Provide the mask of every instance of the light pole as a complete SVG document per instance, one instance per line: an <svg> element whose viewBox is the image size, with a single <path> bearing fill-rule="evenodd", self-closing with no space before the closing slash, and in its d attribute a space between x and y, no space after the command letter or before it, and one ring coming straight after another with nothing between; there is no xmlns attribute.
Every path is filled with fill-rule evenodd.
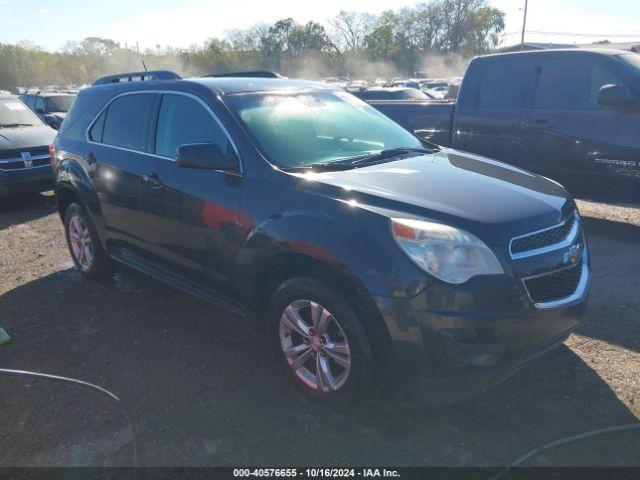
<svg viewBox="0 0 640 480"><path fill-rule="evenodd" d="M524 49L524 41L526 25L527 16L528 0L525 0L524 13L523 18L523 22L521 38L521 49Z"/></svg>

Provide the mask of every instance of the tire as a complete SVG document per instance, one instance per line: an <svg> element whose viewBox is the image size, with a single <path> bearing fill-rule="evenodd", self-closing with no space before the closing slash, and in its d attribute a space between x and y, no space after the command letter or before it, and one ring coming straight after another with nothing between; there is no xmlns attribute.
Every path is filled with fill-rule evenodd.
<svg viewBox="0 0 640 480"><path fill-rule="evenodd" d="M312 401L337 410L346 410L372 394L374 385L373 355L369 340L361 321L355 311L344 298L322 281L310 278L293 278L278 286L272 298L268 310L269 333L277 360L287 378L299 392ZM317 322L315 329L312 317L312 308L316 313L315 318L326 320ZM322 371L330 374L317 376L319 365L323 367ZM304 326L290 321L292 319L303 320ZM310 327L305 340L304 327ZM285 349L290 352L289 357L285 353ZM290 328L294 323L298 328Z"/></svg>
<svg viewBox="0 0 640 480"><path fill-rule="evenodd" d="M104 280L110 277L111 273L111 262L102 245L94 225L90 217L84 208L80 205L76 203L72 203L66 209L64 221L66 239L70 254L77 269L86 277L93 280ZM78 241L79 236L84 239L84 244ZM91 251L91 255L87 254Z"/></svg>

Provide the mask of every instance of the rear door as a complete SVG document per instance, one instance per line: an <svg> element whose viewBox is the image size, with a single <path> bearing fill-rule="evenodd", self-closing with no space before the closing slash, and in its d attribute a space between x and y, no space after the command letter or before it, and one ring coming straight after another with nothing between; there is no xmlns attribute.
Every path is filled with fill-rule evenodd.
<svg viewBox="0 0 640 480"><path fill-rule="evenodd" d="M538 72L532 104L522 117L529 168L560 180L570 188L584 187L591 190L603 181L640 176L638 166L640 147L640 114L638 110L624 112L610 106L600 105L597 100L599 88L608 84L623 84L633 91L619 67L609 56L586 53L577 53L571 56L559 54L547 56L538 66Z"/></svg>
<svg viewBox="0 0 640 480"><path fill-rule="evenodd" d="M109 104L93 122L88 132L91 151L86 155L87 162L93 170L93 182L101 204L103 217L110 241L121 246L146 249L144 222L140 201L141 187L141 177L146 171L145 159L148 133L158 95L154 93L131 93L118 97Z"/></svg>
<svg viewBox="0 0 640 480"><path fill-rule="evenodd" d="M208 105L198 97L177 92L163 94L158 110L155 134L150 135L150 144L142 190L142 209L146 216L145 233L153 252L181 273L199 274L198 279L216 288L225 287L232 272L233 260L243 238L243 224L240 213L240 195L243 178L240 173L184 168L176 166L175 157L178 147L185 144L202 143L215 143L225 152L235 148L223 127Z"/></svg>
<svg viewBox="0 0 640 480"><path fill-rule="evenodd" d="M503 55L475 60L469 67L455 111L452 139L454 148L483 155L516 165L524 165L524 151L522 141L521 116L533 77L533 67L532 62L527 55Z"/></svg>

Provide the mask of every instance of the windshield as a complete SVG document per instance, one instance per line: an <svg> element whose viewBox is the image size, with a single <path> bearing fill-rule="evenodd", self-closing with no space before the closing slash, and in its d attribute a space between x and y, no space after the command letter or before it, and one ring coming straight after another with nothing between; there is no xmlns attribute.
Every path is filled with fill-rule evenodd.
<svg viewBox="0 0 640 480"><path fill-rule="evenodd" d="M336 161L401 147L418 148L424 147L420 141L410 133L363 101L346 92L334 91L319 91L290 94L265 93L232 95L227 97L228 105L273 162L284 168L307 167L315 164Z"/></svg>
<svg viewBox="0 0 640 480"><path fill-rule="evenodd" d="M630 66L636 69L640 74L640 54L636 54L630 53L632 54L627 54L619 55L619 58L624 62Z"/></svg>
<svg viewBox="0 0 640 480"><path fill-rule="evenodd" d="M4 98L0 100L0 127L11 125L36 125L41 123L38 117L18 98Z"/></svg>
<svg viewBox="0 0 640 480"><path fill-rule="evenodd" d="M46 98L47 106L47 110L50 112L68 112L75 98L72 94L67 96L60 96L48 97Z"/></svg>

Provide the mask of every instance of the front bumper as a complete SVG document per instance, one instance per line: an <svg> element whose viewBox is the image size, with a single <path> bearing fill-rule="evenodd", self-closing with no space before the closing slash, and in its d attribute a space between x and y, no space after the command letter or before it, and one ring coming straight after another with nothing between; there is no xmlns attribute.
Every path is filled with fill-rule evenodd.
<svg viewBox="0 0 640 480"><path fill-rule="evenodd" d="M483 393L515 373L532 360L562 343L579 324L584 310L589 284L589 259L585 249L583 259L584 278L575 293L562 302L558 302L550 306L540 306L531 301L523 287L519 292L511 286L483 282L470 286L465 295L451 298L474 300L447 302L448 309L434 309L434 297L440 298L448 294L444 291L425 291L411 299L392 298L379 296L374 298L390 333L395 363L389 370L389 378L394 396L404 406L419 408L445 405L468 399ZM440 284L439 289L447 289Z"/></svg>
<svg viewBox="0 0 640 480"><path fill-rule="evenodd" d="M0 195L9 195L28 192L39 192L49 190L53 188L53 179L51 166L47 165L29 169L7 170L0 170Z"/></svg>

